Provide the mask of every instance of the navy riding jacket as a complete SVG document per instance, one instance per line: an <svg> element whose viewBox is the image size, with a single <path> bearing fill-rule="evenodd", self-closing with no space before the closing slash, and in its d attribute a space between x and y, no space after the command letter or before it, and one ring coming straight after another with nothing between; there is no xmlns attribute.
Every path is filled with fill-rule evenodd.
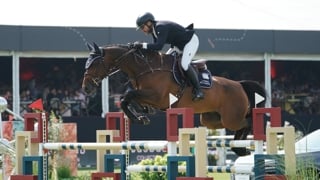
<svg viewBox="0 0 320 180"><path fill-rule="evenodd" d="M174 46L178 47L181 51L184 49L185 44L189 42L193 35L195 31L191 28L185 28L178 24L174 22L168 21L155 21L154 26L155 33L156 34L152 33L154 43L148 43L147 45L147 49L159 51L163 48L165 44L170 44L172 48Z"/></svg>

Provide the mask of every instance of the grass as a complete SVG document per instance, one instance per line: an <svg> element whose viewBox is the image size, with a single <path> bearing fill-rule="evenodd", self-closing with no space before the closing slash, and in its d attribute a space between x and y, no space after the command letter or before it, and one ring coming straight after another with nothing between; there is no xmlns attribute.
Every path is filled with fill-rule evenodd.
<svg viewBox="0 0 320 180"><path fill-rule="evenodd" d="M230 173L211 173L207 175L209 176L207 177L212 177L216 180L216 179L219 180L230 180Z"/></svg>

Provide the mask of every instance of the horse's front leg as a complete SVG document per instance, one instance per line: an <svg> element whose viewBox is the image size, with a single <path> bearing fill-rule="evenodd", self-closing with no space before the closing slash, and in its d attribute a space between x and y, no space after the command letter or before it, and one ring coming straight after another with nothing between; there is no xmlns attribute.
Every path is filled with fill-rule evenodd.
<svg viewBox="0 0 320 180"><path fill-rule="evenodd" d="M134 123L144 124L145 125L150 123L150 121L148 117L144 114L144 107L143 107L136 101L134 99L137 95L137 91L135 90L130 90L132 91L128 91L121 100L121 108L130 120Z"/></svg>

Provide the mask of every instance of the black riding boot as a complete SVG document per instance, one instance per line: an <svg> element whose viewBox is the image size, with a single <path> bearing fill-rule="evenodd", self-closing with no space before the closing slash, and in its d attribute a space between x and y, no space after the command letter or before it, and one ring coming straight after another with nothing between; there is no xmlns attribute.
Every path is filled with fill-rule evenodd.
<svg viewBox="0 0 320 180"><path fill-rule="evenodd" d="M193 91L193 101L195 101L200 100L204 98L204 95L200 88L200 84L198 79L198 75L194 68L190 65L189 64L188 71L187 69L186 74L187 76L194 88Z"/></svg>

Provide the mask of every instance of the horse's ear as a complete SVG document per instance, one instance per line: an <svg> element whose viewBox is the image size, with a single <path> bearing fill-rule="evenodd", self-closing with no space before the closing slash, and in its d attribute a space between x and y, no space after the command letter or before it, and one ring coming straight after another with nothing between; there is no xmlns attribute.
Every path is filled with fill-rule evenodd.
<svg viewBox="0 0 320 180"><path fill-rule="evenodd" d="M94 51L94 52L99 53L100 51L99 46L95 43L93 43Z"/></svg>
<svg viewBox="0 0 320 180"><path fill-rule="evenodd" d="M98 44L93 43L94 48L94 52L99 55L103 57L104 57L104 50L97 45Z"/></svg>
<svg viewBox="0 0 320 180"><path fill-rule="evenodd" d="M87 46L89 51L92 51L93 50L93 46L87 42L86 41L86 46Z"/></svg>

